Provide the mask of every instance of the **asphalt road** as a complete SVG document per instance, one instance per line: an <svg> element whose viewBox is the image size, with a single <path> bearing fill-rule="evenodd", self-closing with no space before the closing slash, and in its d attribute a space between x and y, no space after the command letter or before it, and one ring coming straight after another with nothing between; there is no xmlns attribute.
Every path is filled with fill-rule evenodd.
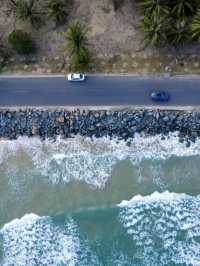
<svg viewBox="0 0 200 266"><path fill-rule="evenodd" d="M22 78L12 78L0 77L0 107L9 106L120 106L156 106L157 104L152 102L150 96L151 92L155 90L163 90L168 91L171 95L171 102L159 104L165 106L200 106L200 79L198 78L191 79L181 78L148 78L125 76L96 76L89 76L85 82L81 83L70 83L64 77Z"/></svg>

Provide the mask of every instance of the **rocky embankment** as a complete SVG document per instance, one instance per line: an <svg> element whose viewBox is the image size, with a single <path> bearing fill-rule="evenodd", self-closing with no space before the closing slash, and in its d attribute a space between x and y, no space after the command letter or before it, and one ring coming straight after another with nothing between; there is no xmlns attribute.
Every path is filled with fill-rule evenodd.
<svg viewBox="0 0 200 266"><path fill-rule="evenodd" d="M48 110L27 109L23 110L0 110L0 138L15 139L20 136L39 136L44 139L47 138L54 138L58 135L68 138L78 134L90 137L101 137L105 136L114 137L127 140L133 138L136 133L140 133L146 135L150 135L161 134L165 136L172 132L178 131L179 135L180 141L186 141L187 145L196 140L196 138L200 136L200 112L173 111L151 110L130 110L112 111L100 110L96 111L92 110L76 110L72 111L66 110Z"/></svg>

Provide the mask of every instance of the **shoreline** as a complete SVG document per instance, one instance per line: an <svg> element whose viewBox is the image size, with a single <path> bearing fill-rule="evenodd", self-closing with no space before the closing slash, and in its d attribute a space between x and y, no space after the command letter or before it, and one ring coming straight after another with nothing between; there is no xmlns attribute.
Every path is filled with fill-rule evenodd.
<svg viewBox="0 0 200 266"><path fill-rule="evenodd" d="M155 109L120 109L116 110L108 109L79 109L75 108L71 110L67 108L58 108L54 109L44 108L20 108L14 109L8 108L0 108L0 138L5 139L16 139L20 136L25 136L32 137L37 136L43 139L54 139L58 136L65 138L70 138L76 135L86 136L91 138L95 137L98 138L105 137L116 138L130 141L137 133L146 136L154 136L159 134L164 137L169 135L171 133L178 132L179 142L186 142L186 146L188 146L200 136L200 111L167 110Z"/></svg>

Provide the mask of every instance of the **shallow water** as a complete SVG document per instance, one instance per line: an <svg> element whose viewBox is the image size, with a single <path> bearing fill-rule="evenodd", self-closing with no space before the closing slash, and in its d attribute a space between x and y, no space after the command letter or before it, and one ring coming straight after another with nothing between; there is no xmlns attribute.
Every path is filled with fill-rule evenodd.
<svg viewBox="0 0 200 266"><path fill-rule="evenodd" d="M128 147L124 141L110 140L105 138L92 140L78 136L72 139L65 140L59 139L55 142L48 140L43 142L36 138L29 139L24 137L14 141L0 141L0 150L0 265L31 265L92 265L200 265L200 146L200 140L187 149L183 143L179 143L175 134L164 140L160 136L145 138L137 136Z"/></svg>

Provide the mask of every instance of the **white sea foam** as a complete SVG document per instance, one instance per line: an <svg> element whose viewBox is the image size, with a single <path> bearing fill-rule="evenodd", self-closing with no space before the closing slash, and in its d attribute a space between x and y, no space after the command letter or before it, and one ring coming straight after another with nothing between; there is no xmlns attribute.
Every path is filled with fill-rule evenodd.
<svg viewBox="0 0 200 266"><path fill-rule="evenodd" d="M3 246L3 258L0 257L0 266L9 266L13 265L18 266L39 266L37 265L46 266L59 266L63 265L72 266L78 265L82 266L91 265L99 265L98 259L90 250L87 240L80 237L78 227L72 219L67 219L64 225L60 226L54 223L50 217L41 217L34 214L27 214L20 219L16 219L5 225L0 231L0 237L2 238Z"/></svg>
<svg viewBox="0 0 200 266"><path fill-rule="evenodd" d="M0 234L3 240L3 258L2 265L5 266L12 265L19 266L23 266L27 265L31 266L40 265L69 265L71 266L76 265L77 261L76 246L79 245L78 239L74 239L72 235L67 232L63 231L57 227L53 225L51 219L48 217L40 217L33 214L29 214L20 219L16 219L11 222L7 224L0 230Z"/></svg>
<svg viewBox="0 0 200 266"><path fill-rule="evenodd" d="M109 138L91 139L79 136L69 139L64 140L59 138L55 141L47 140L43 141L38 138L21 137L16 140L0 140L0 166L6 165L8 175L14 175L18 170L21 161L28 160L32 165L32 170L37 171L42 175L47 177L53 183L57 183L62 182L66 183L74 180L81 181L98 188L104 187L116 163L122 160L130 160L134 165L138 165L144 160L166 160L173 156L182 157L186 157L200 155L200 140L193 144L187 149L184 143L179 143L178 138L173 134L169 139L161 140L161 136L149 137L144 138L136 135L129 148L125 141L110 140ZM155 177L156 182L160 183L160 174L162 169L158 168L158 164L149 167ZM23 164L23 169L26 169ZM31 170L29 166L29 172Z"/></svg>
<svg viewBox="0 0 200 266"><path fill-rule="evenodd" d="M132 238L137 248L137 252L135 256L142 260L145 265L169 265L173 264L184 265L200 265L200 196L191 196L184 194L179 194L167 192L160 193L156 192L149 196L135 196L129 201L123 201L118 205L120 209L120 220L128 233Z"/></svg>

